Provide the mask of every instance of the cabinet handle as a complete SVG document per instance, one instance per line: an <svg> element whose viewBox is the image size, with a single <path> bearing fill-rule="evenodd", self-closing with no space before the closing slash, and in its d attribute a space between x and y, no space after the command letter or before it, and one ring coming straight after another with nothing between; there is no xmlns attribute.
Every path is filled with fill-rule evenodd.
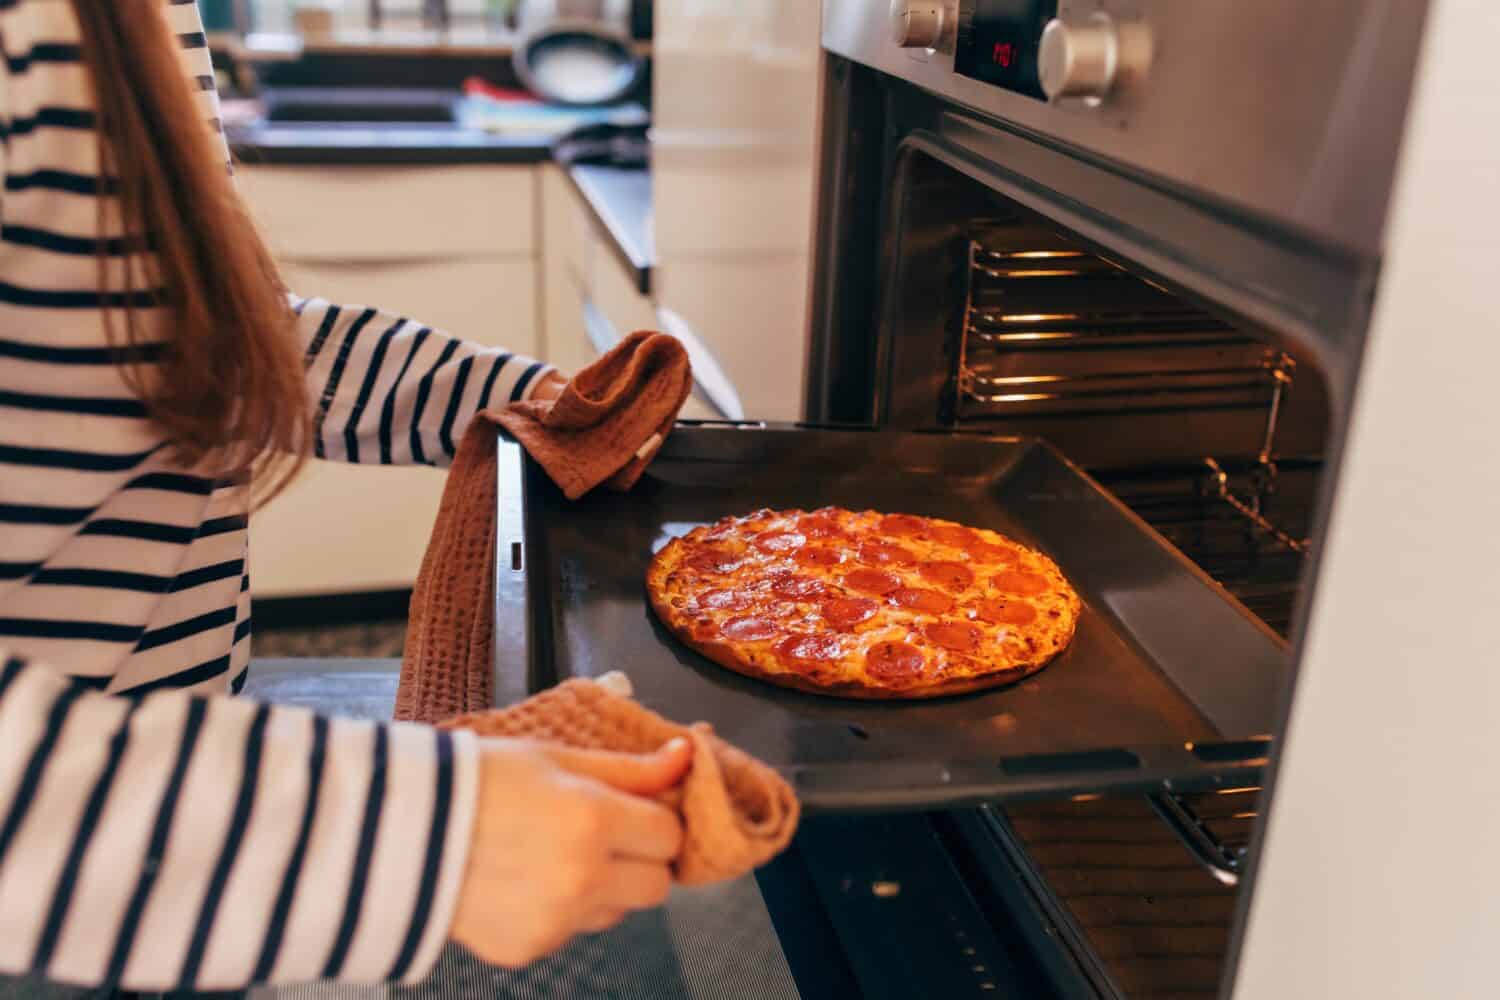
<svg viewBox="0 0 1500 1000"><path fill-rule="evenodd" d="M622 338L608 318L591 300L586 298L583 303L585 332L591 344L598 353L603 354L610 350L619 343Z"/></svg>
<svg viewBox="0 0 1500 1000"><path fill-rule="evenodd" d="M698 337L684 318L664 306L657 306L657 318L662 331L676 337L687 350L692 365L696 394L726 421L745 421L744 407L732 383L705 342Z"/></svg>

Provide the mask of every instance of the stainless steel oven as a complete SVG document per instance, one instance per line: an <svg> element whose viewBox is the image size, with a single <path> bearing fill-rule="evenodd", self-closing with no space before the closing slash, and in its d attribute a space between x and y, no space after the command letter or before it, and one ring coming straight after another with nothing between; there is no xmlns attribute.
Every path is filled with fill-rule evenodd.
<svg viewBox="0 0 1500 1000"><path fill-rule="evenodd" d="M1500 132L1475 128L1475 110L1500 89L1485 57L1500 41L1500 17L1472 0L824 0L822 138L804 423L683 424L633 494L569 506L519 455L509 459L497 626L528 667L496 674L502 701L563 678L624 666L644 701L669 715L702 718L791 777L808 810L794 849L760 875L760 888L800 996L1251 997L1481 996L1500 887L1471 847L1500 835L1500 805L1469 787L1484 778L1500 707L1481 622L1500 587L1500 541L1485 529L1499 481L1487 371L1500 367L1487 275L1500 251ZM999 527L1048 550L1078 586L1086 606L1074 646L1050 668L1014 687L920 705L861 705L765 688L677 650L643 607L639 580L653 548L693 525L759 505L812 507L827 503L904 509Z"/></svg>
<svg viewBox="0 0 1500 1000"><path fill-rule="evenodd" d="M828 60L808 402L810 420L940 432L1036 435L1077 463L1276 637L1285 669L1271 669L1206 636L1197 653L1278 706L1268 717L1269 759L1279 754L1386 246L1386 225L1427 5L1421 2L1234 3L1211 0L828 0L823 29ZM1207 996L1234 991L1259 846L1267 767L1188 792L1172 776L1144 797L1077 791L946 814L933 822L974 898L1047 973L1048 987L1068 996ZM1179 633L1211 627L1183 605Z"/></svg>

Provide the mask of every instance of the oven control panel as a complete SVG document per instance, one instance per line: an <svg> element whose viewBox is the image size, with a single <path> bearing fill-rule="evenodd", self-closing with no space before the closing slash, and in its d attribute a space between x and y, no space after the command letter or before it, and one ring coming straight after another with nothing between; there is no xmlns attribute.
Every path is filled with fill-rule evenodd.
<svg viewBox="0 0 1500 1000"><path fill-rule="evenodd" d="M1036 98L1046 97L1042 72L1042 41L1049 25L1057 22L1058 0L963 0L959 12L955 50L955 72L978 81Z"/></svg>

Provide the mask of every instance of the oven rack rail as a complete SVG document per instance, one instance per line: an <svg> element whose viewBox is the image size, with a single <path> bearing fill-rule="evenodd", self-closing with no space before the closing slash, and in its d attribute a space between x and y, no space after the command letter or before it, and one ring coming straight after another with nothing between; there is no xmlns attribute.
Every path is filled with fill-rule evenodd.
<svg viewBox="0 0 1500 1000"><path fill-rule="evenodd" d="M1103 258L1062 244L1056 236L1013 225L998 225L969 240L967 283L955 381L960 419L994 419L1237 409L1265 412L1272 428L1296 367L1292 359ZM1020 249L995 249L985 240L1002 240Z"/></svg>
<svg viewBox="0 0 1500 1000"><path fill-rule="evenodd" d="M1116 473L1103 478L1107 488L1271 628L1285 637L1288 633L1310 542L1304 533L1314 507L1316 478L1323 464L1320 459L1296 457L1269 463L1236 464L1207 457L1198 467Z"/></svg>

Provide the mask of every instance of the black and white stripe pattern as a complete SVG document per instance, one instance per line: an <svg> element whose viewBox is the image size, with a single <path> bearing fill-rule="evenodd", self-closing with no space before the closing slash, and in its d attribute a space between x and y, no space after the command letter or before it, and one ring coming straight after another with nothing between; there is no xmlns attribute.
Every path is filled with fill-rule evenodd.
<svg viewBox="0 0 1500 1000"><path fill-rule="evenodd" d="M63 0L0 0L0 158L4 158L0 246L0 973L35 971L64 981L142 989L223 989L261 981L411 979L425 972L441 948L465 856L475 793L473 741L416 727L374 726L212 697L240 687L248 664L251 633L245 488L174 466L165 443L121 378L119 362L150 363L158 356L156 289L131 290L148 334L142 348L112 349L104 319L127 295L99 293L99 251L106 252L115 287L140 239L120 226L114 179L101 176L90 90L71 4ZM473 412L525 396L546 368L531 359L482 348L376 309L297 298L318 457L350 462L447 464ZM163 0L206 120L217 127L218 105L201 23L193 0Z"/></svg>

